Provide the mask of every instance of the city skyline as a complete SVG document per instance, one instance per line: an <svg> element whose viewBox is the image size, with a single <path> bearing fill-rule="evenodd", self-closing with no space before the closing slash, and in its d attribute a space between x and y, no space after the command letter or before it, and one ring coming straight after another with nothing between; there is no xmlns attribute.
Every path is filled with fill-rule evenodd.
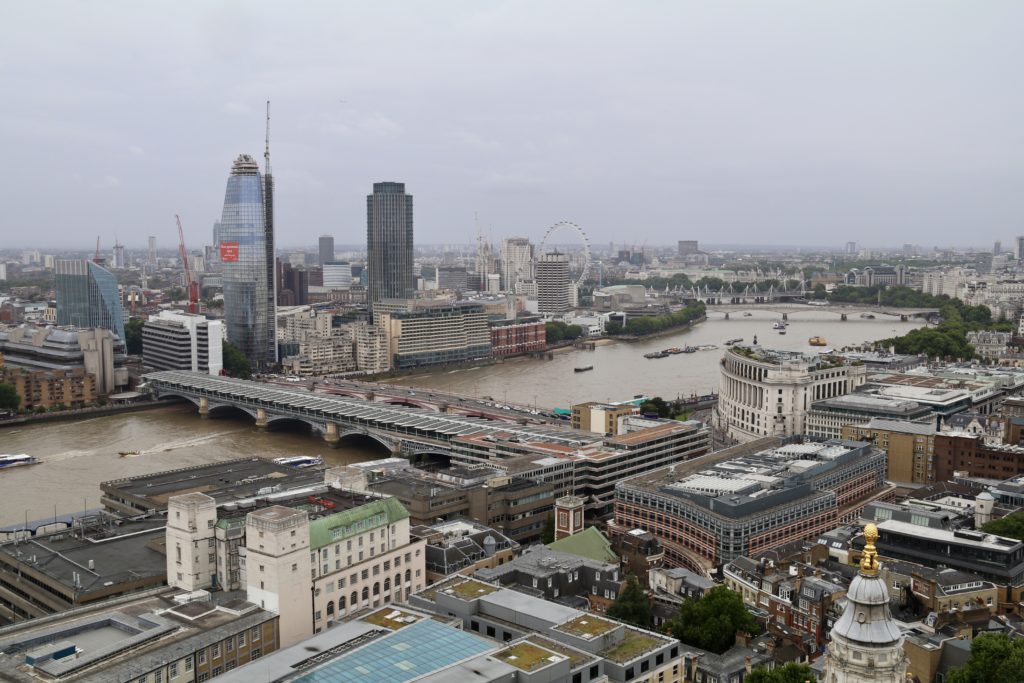
<svg viewBox="0 0 1024 683"><path fill-rule="evenodd" d="M208 190L220 174L221 159L247 149L260 131L263 99L274 98L280 192L278 234L283 244L312 243L325 231L348 244L360 233L362 187L381 179L400 177L420 194L419 236L422 244L471 241L474 211L495 235L537 236L561 218L575 220L600 244L623 233L647 235L654 243L711 233L735 243L841 243L846 232L871 245L898 233L903 242L959 244L980 232L1010 241L1023 208L1015 192L1024 172L1013 151L1022 94L1006 85L1006 66L1020 61L1022 48L1014 34L1023 8L1008 2L965 8L915 4L855 8L668 6L592 11L591 6L566 4L531 12L507 5L411 11L395 22L379 7L330 7L315 28L270 6L185 12L175 17L132 5L113 3L94 8L6 7L0 63L28 63L29 69L5 72L11 102L0 135L15 168L0 233L32 236L47 247L97 233L138 245L151 233L163 244L173 244L173 213L197 227L216 217L218 197ZM142 51L138 59L122 59L138 49L134 34L159 35L176 51ZM397 90L374 74L402 64L415 87ZM43 205L29 200L44 186L69 200ZM404 49L395 53L380 39L384 27ZM60 155L80 160L56 171L48 160ZM29 38L44 27L54 41L43 46ZM645 202L650 191L668 193L673 202ZM873 41L862 41L860 28L870 24ZM94 31L76 30L86 20Z"/></svg>

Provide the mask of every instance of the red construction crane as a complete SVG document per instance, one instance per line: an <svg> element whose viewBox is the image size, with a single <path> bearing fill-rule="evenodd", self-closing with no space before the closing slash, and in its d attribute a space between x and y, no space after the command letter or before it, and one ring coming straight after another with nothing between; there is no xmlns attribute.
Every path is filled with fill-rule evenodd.
<svg viewBox="0 0 1024 683"><path fill-rule="evenodd" d="M183 265L185 277L185 281L189 304L187 309L191 313L199 313L199 285L193 277L189 263L188 254L185 244L182 225L179 217L176 213L175 217L179 233L179 252Z"/></svg>

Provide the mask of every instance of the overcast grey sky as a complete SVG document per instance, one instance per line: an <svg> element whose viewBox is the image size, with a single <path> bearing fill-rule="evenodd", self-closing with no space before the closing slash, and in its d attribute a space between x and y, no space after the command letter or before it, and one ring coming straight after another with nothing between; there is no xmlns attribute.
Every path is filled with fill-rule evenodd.
<svg viewBox="0 0 1024 683"><path fill-rule="evenodd" d="M415 196L417 243L471 242L475 211L496 239L517 233L539 239L547 226L564 219L581 223L596 244L693 238L720 243L840 244L850 238L866 244L983 244L1024 232L1024 4L1018 0L973 2L918 1L580 2L13 2L0 2L0 246L91 247L98 232L106 248L115 238L138 247L153 233L164 248L176 243L173 213L181 213L190 246L205 244L221 209L226 176L237 153L263 154L263 100L272 99L272 155L277 187L278 244L299 246L330 232L340 244L365 242L365 197L374 181L401 180Z"/></svg>

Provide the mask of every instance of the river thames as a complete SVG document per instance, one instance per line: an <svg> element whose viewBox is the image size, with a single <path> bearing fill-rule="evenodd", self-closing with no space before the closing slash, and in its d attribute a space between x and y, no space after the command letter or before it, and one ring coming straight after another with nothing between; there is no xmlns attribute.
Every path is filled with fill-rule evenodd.
<svg viewBox="0 0 1024 683"><path fill-rule="evenodd" d="M0 429L0 453L27 453L38 458L42 464L0 471L0 525L42 518L59 514L100 506L99 484L103 481L243 457L274 457L297 454L322 455L329 464L342 464L375 458L383 454L345 448L331 450L317 435L286 431L258 432L249 418L200 419L190 404L140 412ZM838 313L801 309L789 313L790 324L785 336L771 329L777 315L762 311L745 318L738 310L726 321L721 313L710 312L708 321L679 333L636 342L604 344L593 351L573 350L555 354L553 361L522 358L472 369L423 373L388 381L394 384L449 390L473 396L492 396L495 400L551 408L591 400L624 400L639 394L669 398L717 390L719 362L727 339L741 337L749 343L755 334L762 345L786 349L812 351L807 339L815 334L824 337L832 348L903 334L923 323L880 315L868 321L852 313L849 320L841 323ZM643 358L644 353L669 347L717 344L720 349L651 360ZM594 365L593 371L575 373L574 367Z"/></svg>
<svg viewBox="0 0 1024 683"><path fill-rule="evenodd" d="M755 335L762 346L790 350L821 351L807 343L811 336L823 336L832 349L904 334L924 324L923 320L902 321L897 317L877 314L875 319L862 319L857 312L849 313L848 321L841 321L840 314L804 306L788 312L789 326L784 336L771 328L780 315L752 309L750 317L744 317L741 311L731 312L728 321L721 312L709 312L707 321L678 333L634 342L618 342L599 346L593 351L575 350L555 354L553 361L521 357L483 367L416 374L388 381L392 383L449 391L478 397L490 396L498 401L545 407L565 407L588 400L615 401L630 399L636 395L660 396L666 399L718 391L719 361L726 349L724 341L742 337L745 343L751 343ZM687 346L718 345L719 349L646 360L643 354L671 347ZM575 373L575 368L593 365L593 370Z"/></svg>

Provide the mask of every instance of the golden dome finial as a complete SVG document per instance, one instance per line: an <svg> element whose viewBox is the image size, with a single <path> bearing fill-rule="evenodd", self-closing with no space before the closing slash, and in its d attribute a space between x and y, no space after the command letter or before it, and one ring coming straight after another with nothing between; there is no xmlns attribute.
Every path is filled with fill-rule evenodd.
<svg viewBox="0 0 1024 683"><path fill-rule="evenodd" d="M860 569L862 574L870 576L876 575L879 567L877 560L877 552L874 543L879 538L879 533L875 524L869 522L864 529L864 534L866 542L860 564Z"/></svg>

